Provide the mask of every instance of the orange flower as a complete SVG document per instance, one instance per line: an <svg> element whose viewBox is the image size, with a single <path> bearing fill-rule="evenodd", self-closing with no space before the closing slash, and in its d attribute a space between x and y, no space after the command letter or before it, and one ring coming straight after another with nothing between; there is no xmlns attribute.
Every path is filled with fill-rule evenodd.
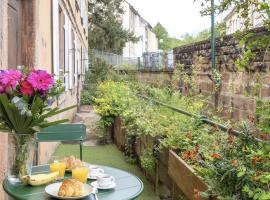
<svg viewBox="0 0 270 200"><path fill-rule="evenodd" d="M229 135L227 139L227 142L230 144L232 144L234 140L234 136L233 135Z"/></svg>
<svg viewBox="0 0 270 200"><path fill-rule="evenodd" d="M215 159L221 159L222 157L222 155L218 153L214 152L216 153L214 153L210 156Z"/></svg>
<svg viewBox="0 0 270 200"><path fill-rule="evenodd" d="M186 151L182 153L183 159L185 160L189 160L191 155L191 152L190 151Z"/></svg>
<svg viewBox="0 0 270 200"><path fill-rule="evenodd" d="M194 150L190 152L190 158L194 161L196 161L197 160L198 152L195 148Z"/></svg>
<svg viewBox="0 0 270 200"><path fill-rule="evenodd" d="M238 160L232 160L231 163L234 167L237 167L239 163Z"/></svg>
<svg viewBox="0 0 270 200"><path fill-rule="evenodd" d="M194 189L194 199L197 200L201 200L201 198L200 191L198 189Z"/></svg>
<svg viewBox="0 0 270 200"><path fill-rule="evenodd" d="M252 157L251 161L253 166L255 167L258 162L262 162L262 158L258 156L253 156L255 157Z"/></svg>

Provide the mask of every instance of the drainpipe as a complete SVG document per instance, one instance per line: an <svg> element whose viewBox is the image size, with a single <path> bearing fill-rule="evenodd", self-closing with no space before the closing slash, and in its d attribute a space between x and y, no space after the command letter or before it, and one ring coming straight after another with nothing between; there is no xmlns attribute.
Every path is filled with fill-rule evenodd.
<svg viewBox="0 0 270 200"><path fill-rule="evenodd" d="M215 55L216 47L216 43L215 26L215 15L214 0L211 0L211 62L212 70L216 69L216 57L215 59L216 53Z"/></svg>
<svg viewBox="0 0 270 200"><path fill-rule="evenodd" d="M212 75L216 68L216 41L215 24L215 0L211 0L211 61ZM215 91L217 90L215 88L214 97L214 106L217 110L218 106L219 96L219 91ZM216 80L214 78L212 79L214 84L217 84ZM213 78L213 75L212 76Z"/></svg>

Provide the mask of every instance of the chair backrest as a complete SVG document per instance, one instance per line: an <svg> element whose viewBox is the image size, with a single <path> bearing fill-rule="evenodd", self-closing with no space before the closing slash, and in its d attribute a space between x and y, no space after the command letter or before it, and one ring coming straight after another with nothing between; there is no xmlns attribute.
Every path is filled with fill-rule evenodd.
<svg viewBox="0 0 270 200"><path fill-rule="evenodd" d="M37 133L37 142L44 142L63 141L82 141L86 139L86 128L84 124L60 124L52 126L51 126L44 129L41 132Z"/></svg>

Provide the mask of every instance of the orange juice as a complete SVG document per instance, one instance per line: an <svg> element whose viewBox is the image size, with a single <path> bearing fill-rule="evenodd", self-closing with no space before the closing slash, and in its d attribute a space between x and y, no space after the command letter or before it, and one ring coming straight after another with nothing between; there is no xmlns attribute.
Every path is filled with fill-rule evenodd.
<svg viewBox="0 0 270 200"><path fill-rule="evenodd" d="M89 174L89 169L86 167L78 167L73 169L72 170L72 178L76 179L83 183L86 183L87 182L88 172Z"/></svg>
<svg viewBox="0 0 270 200"><path fill-rule="evenodd" d="M50 166L50 171L53 172L58 171L59 173L58 178L64 178L66 166L66 164L62 162L54 162L56 163L51 163Z"/></svg>

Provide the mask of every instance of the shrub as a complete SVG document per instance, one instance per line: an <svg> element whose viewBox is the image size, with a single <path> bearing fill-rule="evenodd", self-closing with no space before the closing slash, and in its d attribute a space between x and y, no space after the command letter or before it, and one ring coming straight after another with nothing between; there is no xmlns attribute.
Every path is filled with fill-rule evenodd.
<svg viewBox="0 0 270 200"><path fill-rule="evenodd" d="M92 105L94 102L95 92L91 90L84 90L83 92L82 90L81 97L81 105Z"/></svg>
<svg viewBox="0 0 270 200"><path fill-rule="evenodd" d="M156 159L153 154L153 149L149 149L145 150L143 154L140 157L140 162L141 166L146 172L151 174L155 173L156 165L157 160Z"/></svg>

